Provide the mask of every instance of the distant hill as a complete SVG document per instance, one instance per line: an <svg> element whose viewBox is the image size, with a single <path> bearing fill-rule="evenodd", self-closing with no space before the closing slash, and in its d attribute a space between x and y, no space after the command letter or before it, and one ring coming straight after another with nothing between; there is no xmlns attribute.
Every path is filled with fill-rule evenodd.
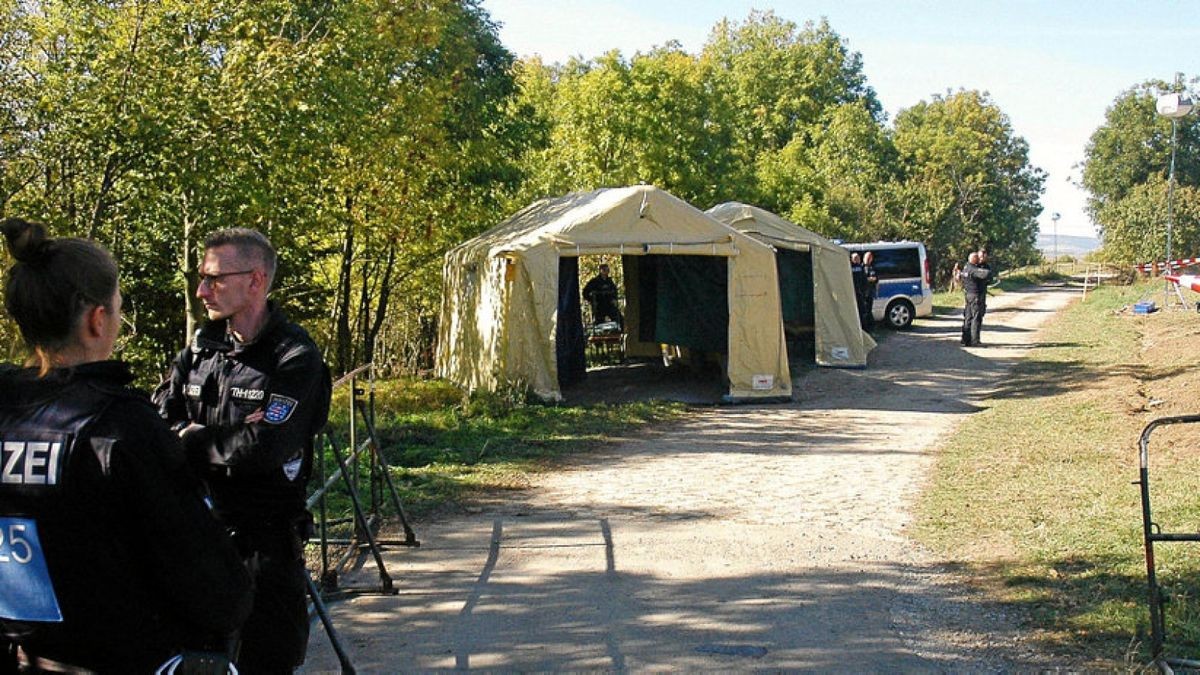
<svg viewBox="0 0 1200 675"><path fill-rule="evenodd" d="M1100 239L1093 237L1062 235L1057 236L1057 250L1059 256L1081 257L1087 253L1098 249L1101 245ZM1051 234L1038 234L1037 246L1047 258L1053 258L1055 247L1055 237Z"/></svg>

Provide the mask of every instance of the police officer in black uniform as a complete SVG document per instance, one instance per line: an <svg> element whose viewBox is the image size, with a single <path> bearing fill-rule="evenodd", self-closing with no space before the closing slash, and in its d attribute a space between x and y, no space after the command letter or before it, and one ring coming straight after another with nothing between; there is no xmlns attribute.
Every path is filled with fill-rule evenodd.
<svg viewBox="0 0 1200 675"><path fill-rule="evenodd" d="M860 320L860 326L864 329L869 328L868 319L871 315L871 308L864 303L869 291L869 282L867 271L859 252L852 252L850 259L850 266L856 305Z"/></svg>
<svg viewBox="0 0 1200 675"><path fill-rule="evenodd" d="M617 306L618 292L616 284L609 275L610 269L607 264L600 264L599 273L585 284L581 295L591 304L592 311L593 325L606 321L613 321L623 328L623 318Z"/></svg>
<svg viewBox="0 0 1200 675"><path fill-rule="evenodd" d="M860 301L860 322L863 327L869 329L874 326L873 310L878 288L878 276L874 264L874 252L868 251L863 255L861 273L864 280Z"/></svg>
<svg viewBox="0 0 1200 675"><path fill-rule="evenodd" d="M991 276L991 270L986 264L986 259L981 260L981 252L973 252L969 254L968 262L960 272L965 295L962 341L963 346L981 346L980 336L983 318L986 311L987 286Z"/></svg>
<svg viewBox="0 0 1200 675"><path fill-rule="evenodd" d="M305 508L307 482L313 458L313 437L326 423L331 392L329 374L318 349L305 330L290 321L267 299L276 269L276 254L268 239L257 231L234 227L208 236L196 295L204 304L209 320L176 358L168 378L155 393L161 414L180 435L188 457L210 487L219 519L230 529L256 581L254 609L243 630L237 664L244 673L288 672L303 663L308 639L307 578L302 545L311 533L312 520Z"/></svg>
<svg viewBox="0 0 1200 675"><path fill-rule="evenodd" d="M5 305L33 352L32 367L0 366L0 638L4 648L0 671L14 671L18 659L25 671L148 673L184 649L223 650L250 610L250 579L226 534L215 520L187 466L178 440L161 420L145 394L129 387L133 378L123 362L109 360L121 326L117 263L96 243L80 239L49 239L42 225L11 218L0 222L15 262L6 277Z"/></svg>

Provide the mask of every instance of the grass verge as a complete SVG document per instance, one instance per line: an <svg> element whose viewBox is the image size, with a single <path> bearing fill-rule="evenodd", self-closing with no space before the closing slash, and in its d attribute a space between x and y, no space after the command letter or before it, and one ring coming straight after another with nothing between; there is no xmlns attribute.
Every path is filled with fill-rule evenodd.
<svg viewBox="0 0 1200 675"><path fill-rule="evenodd" d="M940 448L931 484L919 503L915 536L948 560L964 565L981 585L1019 611L1042 650L1106 669L1145 662L1148 617L1139 491L1131 482L1138 477L1137 439L1146 422L1157 417L1198 412L1195 371L1200 362L1200 319L1194 312L1168 311L1145 316L1133 315L1129 307L1138 300L1161 295L1161 284L1145 284L1121 287L1102 287L1062 312L1043 329L1040 345L1017 364L983 412L970 416ZM1200 524L1200 427L1175 428L1152 437L1150 478L1154 519L1168 532L1195 532ZM1158 544L1158 574L1172 600L1168 607L1168 654L1191 657L1200 656L1200 544Z"/></svg>
<svg viewBox="0 0 1200 675"><path fill-rule="evenodd" d="M443 381L397 380L377 383L375 394L376 432L405 509L418 516L486 492L526 488L530 474L541 470L554 458L585 451L608 438L646 424L678 418L685 409L682 404L662 402L639 402L617 405L577 406L531 405L502 396L482 394L465 399L457 388ZM342 447L348 447L349 411L348 390L335 391L330 422ZM330 509L349 513L348 500L334 498ZM359 440L367 434L358 421ZM329 467L336 465L326 452Z"/></svg>

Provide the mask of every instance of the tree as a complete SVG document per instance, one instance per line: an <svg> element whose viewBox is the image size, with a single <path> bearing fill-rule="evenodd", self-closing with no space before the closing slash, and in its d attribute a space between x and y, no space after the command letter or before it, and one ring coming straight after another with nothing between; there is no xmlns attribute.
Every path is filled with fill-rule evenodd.
<svg viewBox="0 0 1200 675"><path fill-rule="evenodd" d="M432 318L436 313L442 254L481 222L492 222L520 177L513 163L520 141L503 113L513 90L511 54L499 43L494 26L476 2L443 2L427 5L425 14L381 0L354 3L327 43L338 50L323 77L322 97L336 100L322 133L329 143L322 174L316 181L338 241L336 270L327 275L334 282L333 329L328 336L338 371L369 361L411 368L431 365ZM380 350L381 342L400 342L401 349Z"/></svg>
<svg viewBox="0 0 1200 675"><path fill-rule="evenodd" d="M1167 183L1160 176L1151 176L1148 180L1130 189L1122 198L1104 203L1097 212L1097 222L1110 224L1105 233L1102 257L1108 261L1126 264L1162 259L1166 241ZM1200 251L1200 189L1192 186L1178 186L1174 194L1173 247L1184 255L1190 256L1194 251Z"/></svg>
<svg viewBox="0 0 1200 675"><path fill-rule="evenodd" d="M190 331L198 242L213 229L235 225L253 226L270 235L280 252L280 284L274 296L331 348L340 370L374 358L389 322L399 320L390 297L402 293L428 317L436 293L440 254L480 221L491 221L519 178L511 159L520 152L502 113L511 91L510 57L477 1L438 0L402 7L385 0L265 0L249 3L226 0L81 0L70 2L0 0L8 11L0 21L0 145L0 184L8 211L48 221L58 234L92 236L106 243L120 259L136 334L125 353L149 382Z"/></svg>
<svg viewBox="0 0 1200 675"><path fill-rule="evenodd" d="M825 235L849 237L882 219L879 190L890 174L892 152L881 123L881 107L872 89L867 85L861 58L825 21L805 23L803 29L771 12L754 12L742 23L723 21L714 27L702 55L712 65L714 90L720 91L732 113L735 198L755 203L786 216L801 225Z"/></svg>
<svg viewBox="0 0 1200 675"><path fill-rule="evenodd" d="M713 29L703 51L703 57L712 62L717 86L729 96L737 116L736 141L742 157L752 162L763 152L781 150L798 134L802 134L821 120L828 110L842 104L858 103L876 120L880 115L880 106L872 89L867 85L860 54L850 51L846 43L825 20L806 23L802 29L770 12L753 11L743 23L721 20Z"/></svg>
<svg viewBox="0 0 1200 675"><path fill-rule="evenodd" d="M724 103L709 86L708 65L680 49L677 44L669 44L626 60L616 51L589 62L575 60L551 69L534 60L519 67L521 100L517 108L532 111L538 129L534 145L523 161L530 180L521 194L528 199L574 191L643 183L654 184L698 205L712 205L729 191L728 177L733 159L730 149L731 122L724 114Z"/></svg>
<svg viewBox="0 0 1200 675"><path fill-rule="evenodd" d="M1112 259L1126 261L1158 259L1166 245L1146 250L1138 242L1155 230L1148 228L1150 218L1156 218L1159 223L1157 230L1165 233L1166 210L1165 193L1171 154L1171 121L1156 113L1156 100L1162 93L1184 90L1183 81L1175 85L1159 80L1151 80L1135 86L1119 95L1106 112L1105 121L1092 135L1085 151L1082 182L1089 194L1088 209L1104 240L1105 253ZM1200 186L1200 117L1194 114L1177 120L1176 185L1184 188ZM1160 189L1165 197L1157 216L1147 210ZM1194 89L1200 78L1192 78L1189 85ZM1179 191L1175 197L1183 202Z"/></svg>
<svg viewBox="0 0 1200 675"><path fill-rule="evenodd" d="M854 239L883 238L888 220L885 186L896 179L895 151L885 131L863 103L846 103L830 109L808 133L795 138L779 152L765 155L758 163L759 191L763 204L802 226L831 238Z"/></svg>
<svg viewBox="0 0 1200 675"><path fill-rule="evenodd" d="M1029 163L1027 142L1014 134L1006 115L983 92L962 91L923 102L900 112L895 120L894 139L903 177L891 190L898 235L924 241L931 250L944 254L933 262L943 275L956 260L964 259L969 251L984 245L1005 263L1020 264L1036 259L1036 216L1043 210L1039 202L1046 174Z"/></svg>

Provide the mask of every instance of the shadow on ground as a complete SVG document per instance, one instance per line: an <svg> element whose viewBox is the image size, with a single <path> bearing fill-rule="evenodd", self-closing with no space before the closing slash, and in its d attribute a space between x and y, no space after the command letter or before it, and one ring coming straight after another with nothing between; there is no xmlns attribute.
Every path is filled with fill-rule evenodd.
<svg viewBox="0 0 1200 675"><path fill-rule="evenodd" d="M771 574L714 574L702 580L683 581L639 570L644 525L626 542L620 520L563 518L556 514L531 513L479 520L468 530L438 533L421 548L403 552L405 571L398 596L364 596L332 606L336 624L341 633L354 636L349 645L355 667L368 672L484 669L509 671L636 670L701 670L936 671L979 670L979 651L959 653L952 645L957 635L988 635L996 626L979 618L1006 611L1001 605L980 606L981 599L954 587L914 583L914 579L944 572L936 567L867 561L849 568L815 568ZM315 633L307 670L323 671L336 663L323 635ZM377 582L371 563L346 579L347 583L369 585ZM568 559L569 564L538 564L544 558ZM1021 665L1007 662L985 665L1004 668Z"/></svg>

